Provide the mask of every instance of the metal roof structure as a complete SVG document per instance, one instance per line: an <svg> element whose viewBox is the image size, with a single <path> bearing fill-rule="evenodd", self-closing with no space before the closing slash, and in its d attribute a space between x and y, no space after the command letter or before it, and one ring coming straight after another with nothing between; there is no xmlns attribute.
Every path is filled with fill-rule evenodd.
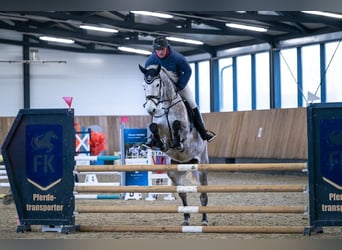
<svg viewBox="0 0 342 250"><path fill-rule="evenodd" d="M280 42L288 39L308 37L324 34L342 32L342 19L314 15L298 11L171 11L163 11L162 13L172 15L172 18L167 19L136 14L129 11L43 11L21 12L7 11L9 12L0 12L0 29L14 31L26 36L26 40L19 37L8 37L0 35L0 43L23 45L34 47L57 49L68 51L116 54L132 54L128 52L123 52L117 48L122 46L151 51L151 45L154 38L160 35L203 41L203 45L186 44L182 42L170 42L176 49L185 55L189 56L207 53L212 56L216 56L218 51L239 47L262 44L267 44L272 48L278 48ZM38 38L42 35L73 39L76 43L65 45L43 41ZM225 23L235 23L266 28L267 32L260 32L244 30L228 27ZM118 33L106 33L98 31L81 30L80 25L93 25L102 27L118 29Z"/></svg>

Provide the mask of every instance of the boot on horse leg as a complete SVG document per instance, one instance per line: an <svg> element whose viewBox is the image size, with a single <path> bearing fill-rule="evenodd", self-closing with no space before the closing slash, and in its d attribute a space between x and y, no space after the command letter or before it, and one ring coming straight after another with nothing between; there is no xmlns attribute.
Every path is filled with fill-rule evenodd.
<svg viewBox="0 0 342 250"><path fill-rule="evenodd" d="M179 120L175 120L172 125L173 133L173 147L175 147L178 151L182 152L184 149L183 143L181 142L180 137L179 130L180 132L181 126L181 122Z"/></svg>
<svg viewBox="0 0 342 250"><path fill-rule="evenodd" d="M168 148L166 144L161 140L158 130L158 125L155 123L151 123L149 126L149 128L152 134L151 140L144 145L151 148L155 146L160 148L161 150L165 152Z"/></svg>

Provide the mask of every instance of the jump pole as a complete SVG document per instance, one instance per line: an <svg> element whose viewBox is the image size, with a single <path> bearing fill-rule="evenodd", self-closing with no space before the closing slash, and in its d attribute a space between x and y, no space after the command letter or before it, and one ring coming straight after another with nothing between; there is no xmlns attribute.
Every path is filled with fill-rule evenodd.
<svg viewBox="0 0 342 250"><path fill-rule="evenodd" d="M91 183L93 182L83 183L78 183L80 182L76 183L75 184L76 187L93 186L100 186L107 187L118 186L121 184L117 182L99 182Z"/></svg>
<svg viewBox="0 0 342 250"><path fill-rule="evenodd" d="M94 172L117 171L121 172L130 171L154 171L152 172L161 171L219 171L283 171L306 171L307 167L307 163L245 163L237 164L230 164L172 164L164 165L160 164L154 165L79 165L75 167L75 171L80 172L88 171L89 172Z"/></svg>
<svg viewBox="0 0 342 250"><path fill-rule="evenodd" d="M85 192L92 193L90 192L103 193L125 193L129 192L150 193L164 192L169 193L196 193L205 192L210 193L217 192L215 193L228 192L303 192L307 190L307 185L242 185L220 186L221 185L213 186L162 186L164 185L156 186L97 186L75 186L74 190L79 193L80 192Z"/></svg>
<svg viewBox="0 0 342 250"><path fill-rule="evenodd" d="M96 171L96 174L105 175L121 175L121 173L116 171L117 172L112 171L102 172ZM94 172L80 172L74 171L75 174L80 174L85 175L90 174L94 174Z"/></svg>
<svg viewBox="0 0 342 250"><path fill-rule="evenodd" d="M121 197L120 195L112 194L75 194L74 196L76 200L99 200L116 199L121 199Z"/></svg>
<svg viewBox="0 0 342 250"><path fill-rule="evenodd" d="M95 200L114 199L121 199L120 195L110 194L74 194L75 199L78 200L84 199L85 200ZM75 183L76 186L83 186L87 185L90 186L95 185L93 184L100 185L105 187L109 186L118 185L118 183L79 183ZM0 187L10 187L10 184L8 183L0 183Z"/></svg>
<svg viewBox="0 0 342 250"><path fill-rule="evenodd" d="M152 233L259 233L272 234L296 234L304 232L304 227L300 226L141 226L131 225L109 226L79 225L78 230L82 232L129 232Z"/></svg>
<svg viewBox="0 0 342 250"><path fill-rule="evenodd" d="M79 155L80 156L75 156L75 161L92 161L101 160L105 161L118 160L120 159L119 156L111 155L105 155L95 156Z"/></svg>
<svg viewBox="0 0 342 250"><path fill-rule="evenodd" d="M305 206L137 206L133 205L117 206L98 206L80 205L76 207L75 213L80 213L287 213L285 214L294 213L301 213L303 214L308 212L308 208Z"/></svg>

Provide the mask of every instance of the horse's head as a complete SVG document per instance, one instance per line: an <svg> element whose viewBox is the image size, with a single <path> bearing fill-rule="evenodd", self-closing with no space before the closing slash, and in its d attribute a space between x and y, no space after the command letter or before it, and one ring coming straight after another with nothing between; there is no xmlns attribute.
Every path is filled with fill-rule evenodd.
<svg viewBox="0 0 342 250"><path fill-rule="evenodd" d="M145 68L140 65L139 64L139 69L144 75L143 89L144 89L146 100L146 104L145 102L144 107L149 114L152 115L157 111L157 107L160 102L161 96L161 87L162 82L160 76L161 65L152 65L146 68Z"/></svg>

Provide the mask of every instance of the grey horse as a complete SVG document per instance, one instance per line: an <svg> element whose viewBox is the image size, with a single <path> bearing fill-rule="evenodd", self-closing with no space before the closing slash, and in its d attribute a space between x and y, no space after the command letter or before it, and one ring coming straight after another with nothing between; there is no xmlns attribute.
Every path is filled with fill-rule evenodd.
<svg viewBox="0 0 342 250"><path fill-rule="evenodd" d="M140 70L144 75L143 88L145 93L146 101L144 107L148 113L152 117L152 121L149 127L152 136L151 140L154 147L158 148L167 154L171 159L171 164L190 164L209 163L207 148L207 141L202 140L199 134L192 123L191 113L191 109L187 108L186 102L182 98L177 92L175 83L177 79L173 73L168 71L159 65L151 65L146 68L139 65ZM183 178L187 173L187 171L169 171L168 174L174 186L183 186ZM208 185L207 176L207 171L192 171L193 176L200 185ZM208 198L207 193L200 193L200 201L202 206L207 206L208 202ZM184 206L188 206L187 195L185 192L180 192L179 195ZM183 226L190 225L190 214L185 212ZM202 225L208 225L207 213L202 213Z"/></svg>

